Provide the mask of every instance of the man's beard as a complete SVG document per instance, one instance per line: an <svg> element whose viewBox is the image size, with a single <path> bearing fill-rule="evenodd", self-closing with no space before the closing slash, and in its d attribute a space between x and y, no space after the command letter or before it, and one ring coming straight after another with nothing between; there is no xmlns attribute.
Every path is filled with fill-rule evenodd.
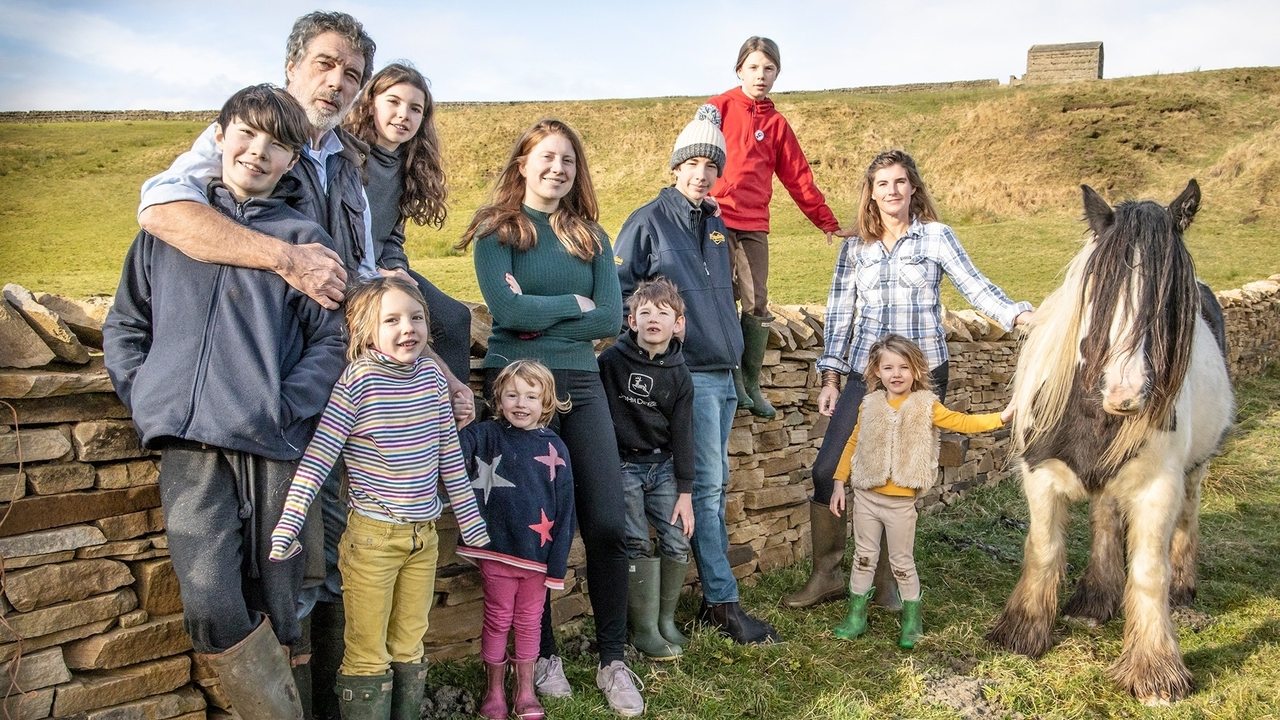
<svg viewBox="0 0 1280 720"><path fill-rule="evenodd" d="M327 111L314 105L308 105L306 109L306 113L309 120L313 127L322 135L334 129L339 126L349 107L345 107L332 112Z"/></svg>

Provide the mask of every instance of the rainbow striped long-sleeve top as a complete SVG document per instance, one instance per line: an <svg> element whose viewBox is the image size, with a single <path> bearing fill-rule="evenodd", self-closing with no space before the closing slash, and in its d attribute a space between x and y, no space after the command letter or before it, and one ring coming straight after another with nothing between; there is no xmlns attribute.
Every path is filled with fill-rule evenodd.
<svg viewBox="0 0 1280 720"><path fill-rule="evenodd" d="M316 432L302 458L289 489L282 515L272 535L272 558L283 559L300 551L296 543L309 505L341 453L348 468L349 503L353 509L376 518L404 522L430 521L440 517L444 505L437 493L437 480L442 482L449 497L464 541L475 547L490 543L463 461L444 376L432 360L420 358L412 365L405 365L371 348L368 354L348 366L335 385Z"/></svg>

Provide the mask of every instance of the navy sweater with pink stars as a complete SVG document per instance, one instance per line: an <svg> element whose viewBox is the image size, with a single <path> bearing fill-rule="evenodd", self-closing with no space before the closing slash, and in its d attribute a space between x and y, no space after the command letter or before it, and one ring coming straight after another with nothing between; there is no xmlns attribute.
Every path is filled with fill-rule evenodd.
<svg viewBox="0 0 1280 720"><path fill-rule="evenodd" d="M482 548L459 545L457 554L471 559L495 561L544 573L549 589L563 589L569 551L575 526L573 480L566 447L558 436L548 428L523 430L512 427L504 420L489 420L465 426L460 432L462 452L491 542Z"/></svg>

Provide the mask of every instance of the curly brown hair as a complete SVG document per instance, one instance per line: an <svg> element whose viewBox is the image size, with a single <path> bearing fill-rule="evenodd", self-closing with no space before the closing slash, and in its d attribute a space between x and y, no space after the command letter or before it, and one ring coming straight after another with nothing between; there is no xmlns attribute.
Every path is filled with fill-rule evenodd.
<svg viewBox="0 0 1280 720"><path fill-rule="evenodd" d="M858 209L858 233L864 242L872 243L880 241L885 232L885 226L880 214L879 208L872 195L875 175L879 170L897 165L906 171L908 180L914 190L909 209L911 217L918 219L922 222L935 222L939 220L939 212L921 176L914 159L905 151L897 149L880 152L872 161L865 172Z"/></svg>
<svg viewBox="0 0 1280 720"><path fill-rule="evenodd" d="M347 120L346 130L372 146L378 140L374 104L376 98L393 86L406 83L422 91L425 99L421 124L413 137L401 145L403 187L399 203L400 215L420 225L430 225L438 229L442 227L447 217L447 187L439 138L435 123L435 105L425 77L408 62L398 60L381 69L362 89Z"/></svg>

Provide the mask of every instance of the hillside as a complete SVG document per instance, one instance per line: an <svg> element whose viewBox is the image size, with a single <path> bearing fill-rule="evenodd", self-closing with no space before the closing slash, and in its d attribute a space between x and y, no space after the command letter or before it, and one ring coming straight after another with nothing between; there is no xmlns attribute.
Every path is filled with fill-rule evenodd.
<svg viewBox="0 0 1280 720"><path fill-rule="evenodd" d="M1206 201L1189 238L1201 275L1215 288L1231 287L1280 269L1280 68L1251 68L1038 87L994 88L868 95L842 92L782 93L773 98L794 126L814 166L819 183L842 222L852 222L862 169L877 150L899 146L914 154L943 211L983 270L1016 296L1037 300L1047 292L1081 238L1079 183L1089 183L1113 201L1146 196L1169 201L1191 176L1201 181ZM203 127L201 121L151 120L38 124L0 123L0 262L5 279L40 289L78 294L113 291L125 249L136 230L134 215L139 182L168 164ZM554 114L582 131L607 231L615 233L627 214L667 183L666 162L674 138L702 98L663 98L613 101L444 105L439 121L449 169L452 214L443 232L410 227L408 247L412 262L446 289L462 297L477 298L469 257L451 257L450 248L476 207L486 199L490 185L517 134L538 117ZM774 299L785 302L820 301L825 297L834 254L778 187L774 204Z"/></svg>

